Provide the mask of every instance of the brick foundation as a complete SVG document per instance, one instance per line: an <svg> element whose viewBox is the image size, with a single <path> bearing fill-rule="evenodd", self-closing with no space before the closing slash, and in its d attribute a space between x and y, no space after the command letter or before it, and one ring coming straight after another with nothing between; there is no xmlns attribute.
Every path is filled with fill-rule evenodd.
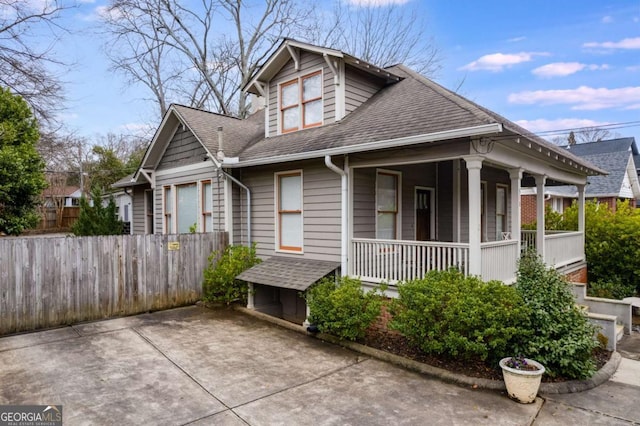
<svg viewBox="0 0 640 426"><path fill-rule="evenodd" d="M580 268L566 273L565 274L569 282L573 282L578 283L587 284L587 265L585 265Z"/></svg>

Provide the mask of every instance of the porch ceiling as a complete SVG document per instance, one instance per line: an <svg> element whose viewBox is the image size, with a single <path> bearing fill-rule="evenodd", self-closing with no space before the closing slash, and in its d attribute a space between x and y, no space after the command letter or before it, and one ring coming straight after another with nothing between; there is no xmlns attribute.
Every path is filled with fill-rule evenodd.
<svg viewBox="0 0 640 426"><path fill-rule="evenodd" d="M334 271L341 266L339 262L331 262L280 256L273 256L257 265L239 274L236 278L247 282L303 291L320 279Z"/></svg>

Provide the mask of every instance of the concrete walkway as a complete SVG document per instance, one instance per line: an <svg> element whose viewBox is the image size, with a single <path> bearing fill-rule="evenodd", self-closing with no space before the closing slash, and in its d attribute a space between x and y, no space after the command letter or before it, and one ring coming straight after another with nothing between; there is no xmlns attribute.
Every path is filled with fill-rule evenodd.
<svg viewBox="0 0 640 426"><path fill-rule="evenodd" d="M580 394L560 395L538 400L532 405L517 404L498 392L478 390L447 384L303 335L269 324L231 310L212 311L197 306L86 324L35 333L0 338L0 404L63 404L64 425L150 424L294 425L350 424L355 425L425 424L466 425L627 424L640 421L640 412L634 407L640 394L639 361L625 360L614 381Z"/></svg>

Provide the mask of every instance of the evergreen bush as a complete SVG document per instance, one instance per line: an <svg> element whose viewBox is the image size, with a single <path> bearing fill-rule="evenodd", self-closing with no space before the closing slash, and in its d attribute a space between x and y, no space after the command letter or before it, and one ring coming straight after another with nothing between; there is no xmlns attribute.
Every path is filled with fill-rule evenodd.
<svg viewBox="0 0 640 426"><path fill-rule="evenodd" d="M342 339L349 340L356 340L364 337L366 330L380 314L382 301L381 295L374 291L370 292L363 291L361 280L347 277L342 277L338 279L325 277L308 290L305 297L310 310L309 321L317 326L320 331L332 334Z"/></svg>
<svg viewBox="0 0 640 426"><path fill-rule="evenodd" d="M534 253L527 251L520 260L515 289L528 308L528 318L522 325L532 332L524 336L516 344L514 353L523 354L528 358L534 359L544 365L550 377L561 376L573 379L585 379L593 375L596 366L592 351L598 344L594 337L596 329L588 320L586 316L575 303L574 296L565 278L552 268L547 268L543 261Z"/></svg>
<svg viewBox="0 0 640 426"><path fill-rule="evenodd" d="M251 247L243 246L227 246L222 252L216 251L209 256L208 262L208 267L204 270L203 291L203 300L210 302L222 302L228 305L232 302L237 300L246 301L248 291L248 287L246 282L234 278L245 270L261 262L256 253L256 247L255 243Z"/></svg>
<svg viewBox="0 0 640 426"><path fill-rule="evenodd" d="M469 360L478 359L494 362L512 353L511 349L514 338L529 333L520 326L527 319L527 311L521 299L514 289L497 281L485 282L476 277L466 277L460 272L452 269L448 271L430 271L424 278L403 283L398 285L399 298L391 304L392 319L389 326L399 331L426 354L444 355Z"/></svg>
<svg viewBox="0 0 640 426"><path fill-rule="evenodd" d="M117 207L113 198L114 197L110 197L107 206L104 206L102 202L102 193L98 187L94 187L91 193L91 199L94 201L92 206L84 195L80 200L80 211L78 219L71 228L74 235L79 236L116 235L121 235L123 230L123 222L117 218Z"/></svg>

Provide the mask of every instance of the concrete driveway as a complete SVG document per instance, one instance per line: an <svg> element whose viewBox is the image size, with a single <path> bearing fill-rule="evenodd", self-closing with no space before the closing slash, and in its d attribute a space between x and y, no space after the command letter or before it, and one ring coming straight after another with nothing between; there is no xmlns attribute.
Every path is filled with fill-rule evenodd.
<svg viewBox="0 0 640 426"><path fill-rule="evenodd" d="M531 425L539 415L545 414L550 424L565 419L572 401L555 397L553 404L554 412L541 411L542 399L531 405L521 405L496 392L469 389L447 384L253 318L235 311L189 307L161 312L79 325L0 339L0 404L63 404L64 425L88 424L175 425L191 424L206 425L265 425L348 424L352 425L429 424L461 425L466 424ZM598 410L593 417L579 417L600 420L600 424L623 424L625 416L611 417ZM584 410L576 405L574 412Z"/></svg>

